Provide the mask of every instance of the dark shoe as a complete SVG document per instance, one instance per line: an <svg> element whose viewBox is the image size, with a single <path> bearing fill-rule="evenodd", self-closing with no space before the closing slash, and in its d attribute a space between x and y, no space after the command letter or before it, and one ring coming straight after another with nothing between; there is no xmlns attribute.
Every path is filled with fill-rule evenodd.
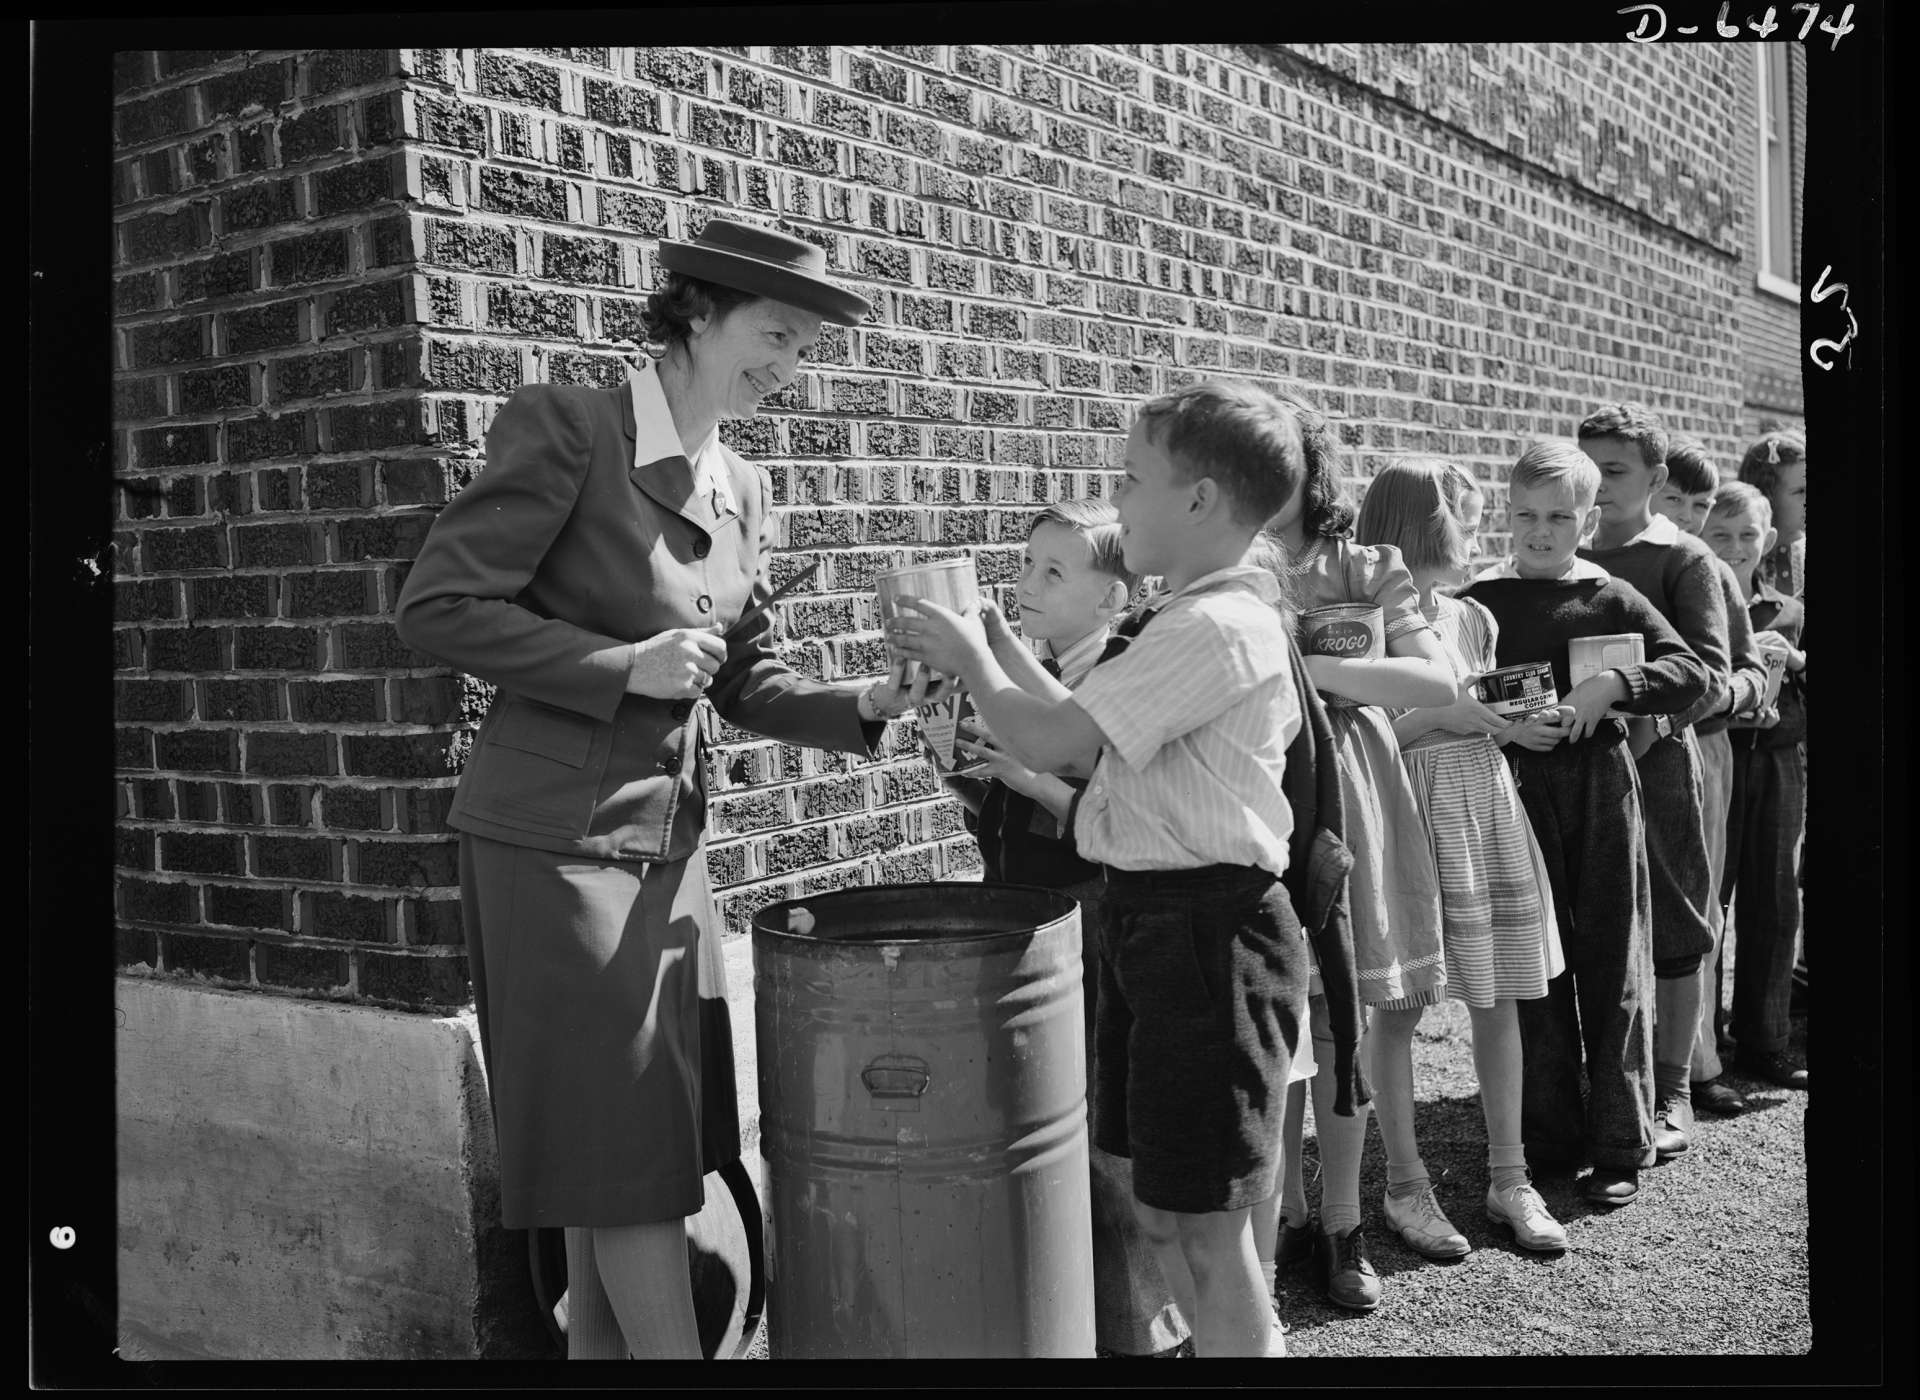
<svg viewBox="0 0 1920 1400"><path fill-rule="evenodd" d="M1380 1275L1373 1270L1373 1260L1367 1259L1367 1239L1358 1224L1342 1235L1331 1235L1322 1229L1313 1230L1313 1282L1330 1302L1358 1312L1371 1312L1380 1306Z"/></svg>
<svg viewBox="0 0 1920 1400"><path fill-rule="evenodd" d="M1282 1219L1277 1239L1275 1260L1277 1272L1285 1272L1298 1268L1310 1261L1313 1255L1314 1221L1310 1215L1308 1222L1295 1226Z"/></svg>
<svg viewBox="0 0 1920 1400"><path fill-rule="evenodd" d="M1664 1161L1685 1153L1690 1147L1690 1134L1693 1127L1693 1113L1689 1096L1684 1091L1667 1094L1659 1100L1654 1116L1653 1143L1658 1161Z"/></svg>
<svg viewBox="0 0 1920 1400"><path fill-rule="evenodd" d="M1745 1111L1748 1105L1745 1099L1721 1078L1717 1077L1713 1080L1692 1082L1690 1092L1693 1106L1696 1111L1706 1111L1721 1116L1733 1116Z"/></svg>
<svg viewBox="0 0 1920 1400"><path fill-rule="evenodd" d="M1808 1087L1808 1070L1795 1065L1781 1052L1756 1052L1742 1056L1738 1066L1743 1072L1783 1088L1805 1091Z"/></svg>
<svg viewBox="0 0 1920 1400"><path fill-rule="evenodd" d="M1612 1207L1625 1206L1638 1197L1638 1169L1634 1167L1618 1168L1597 1165L1586 1181L1584 1192L1586 1199L1596 1204Z"/></svg>
<svg viewBox="0 0 1920 1400"><path fill-rule="evenodd" d="M1356 1226L1342 1234L1332 1235L1322 1230L1314 1230L1313 1259L1315 1283L1329 1301L1354 1311L1369 1312L1376 1308L1380 1300L1381 1287L1379 1277L1367 1257L1362 1226Z"/></svg>

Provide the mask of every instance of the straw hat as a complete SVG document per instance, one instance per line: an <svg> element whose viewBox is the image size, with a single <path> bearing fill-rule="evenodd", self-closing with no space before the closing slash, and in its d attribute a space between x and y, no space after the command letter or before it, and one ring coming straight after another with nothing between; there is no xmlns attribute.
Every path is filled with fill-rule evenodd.
<svg viewBox="0 0 1920 1400"><path fill-rule="evenodd" d="M869 301L827 280L825 251L810 243L779 231L713 216L693 242L661 240L658 261L669 271L765 297L817 314L825 320L844 325L858 324L872 311Z"/></svg>

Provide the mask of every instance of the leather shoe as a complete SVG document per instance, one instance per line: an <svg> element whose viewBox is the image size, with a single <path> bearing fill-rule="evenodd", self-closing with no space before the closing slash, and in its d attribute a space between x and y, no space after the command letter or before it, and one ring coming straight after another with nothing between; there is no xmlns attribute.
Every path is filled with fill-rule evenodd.
<svg viewBox="0 0 1920 1400"><path fill-rule="evenodd" d="M1277 1238L1275 1261L1277 1272L1286 1272L1308 1263L1313 1255L1314 1222L1311 1216L1308 1221L1296 1226L1282 1219Z"/></svg>
<svg viewBox="0 0 1920 1400"><path fill-rule="evenodd" d="M1585 1183L1584 1192L1586 1199L1596 1204L1612 1207L1625 1206L1638 1197L1638 1167L1619 1168L1597 1165Z"/></svg>
<svg viewBox="0 0 1920 1400"><path fill-rule="evenodd" d="M1694 1125L1692 1106L1688 1094L1682 1091L1663 1095L1655 1109L1652 1139L1658 1161L1664 1161L1685 1153L1690 1147L1690 1134Z"/></svg>
<svg viewBox="0 0 1920 1400"><path fill-rule="evenodd" d="M1753 1052L1741 1057L1738 1068L1752 1076L1763 1079L1779 1087L1804 1091L1808 1089L1808 1071L1791 1063L1784 1054L1777 1052Z"/></svg>
<svg viewBox="0 0 1920 1400"><path fill-rule="evenodd" d="M1376 1308L1380 1300L1381 1286L1379 1278L1366 1254L1362 1225L1336 1235L1317 1228L1314 1233L1313 1260L1315 1281L1326 1298L1337 1305L1354 1311L1369 1312Z"/></svg>
<svg viewBox="0 0 1920 1400"><path fill-rule="evenodd" d="M1690 1089L1692 1104L1696 1111L1703 1110L1721 1116L1733 1116L1745 1111L1748 1105L1745 1099L1721 1078L1717 1077L1711 1080L1692 1082Z"/></svg>

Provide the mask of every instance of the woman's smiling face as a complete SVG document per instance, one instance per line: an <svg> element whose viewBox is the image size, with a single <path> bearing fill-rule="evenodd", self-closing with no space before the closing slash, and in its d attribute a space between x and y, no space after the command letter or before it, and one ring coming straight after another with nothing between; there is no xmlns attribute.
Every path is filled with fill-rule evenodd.
<svg viewBox="0 0 1920 1400"><path fill-rule="evenodd" d="M721 417L753 417L762 399L783 389L792 379L800 361L817 340L822 321L819 315L764 297L738 305L725 313L694 318L686 344L692 361L695 396L713 405Z"/></svg>

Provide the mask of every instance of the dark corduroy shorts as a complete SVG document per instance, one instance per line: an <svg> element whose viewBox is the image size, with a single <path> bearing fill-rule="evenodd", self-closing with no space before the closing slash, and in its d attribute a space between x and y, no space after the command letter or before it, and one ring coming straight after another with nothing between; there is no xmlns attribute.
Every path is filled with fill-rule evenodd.
<svg viewBox="0 0 1920 1400"><path fill-rule="evenodd" d="M1269 1197L1276 1187L1281 1131L1291 1060L1304 1031L1310 964L1305 940L1280 877L1256 867L1217 865L1180 871L1108 871L1101 930L1103 955L1097 1010L1093 1137L1100 1150L1132 1159L1135 1198L1151 1207L1193 1214L1247 1208Z"/></svg>

